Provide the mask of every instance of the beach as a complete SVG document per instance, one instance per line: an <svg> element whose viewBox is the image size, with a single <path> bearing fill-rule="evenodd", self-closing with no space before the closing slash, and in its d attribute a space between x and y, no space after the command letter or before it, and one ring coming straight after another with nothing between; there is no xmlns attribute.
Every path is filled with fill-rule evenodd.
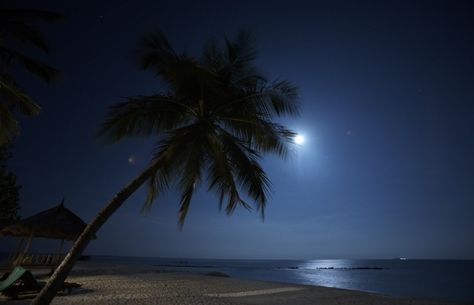
<svg viewBox="0 0 474 305"><path fill-rule="evenodd" d="M251 281L219 276L212 276L203 274L182 272L164 272L157 268L147 268L90 262L79 262L69 277L67 281L82 284L81 288L75 290L69 295L58 295L51 304L145 304L237 304L282 304L301 305L312 304L329 305L344 304L365 305L370 304L397 305L436 305L461 304L441 301L391 297L378 294L343 289L260 281ZM2 296L0 302L6 305L14 305L29 304L31 297L24 297L17 300L9 300Z"/></svg>

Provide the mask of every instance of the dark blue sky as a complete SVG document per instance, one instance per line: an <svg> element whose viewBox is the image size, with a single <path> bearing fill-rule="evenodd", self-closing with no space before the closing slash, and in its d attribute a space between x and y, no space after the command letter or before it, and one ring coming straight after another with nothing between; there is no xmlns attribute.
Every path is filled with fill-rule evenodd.
<svg viewBox="0 0 474 305"><path fill-rule="evenodd" d="M67 20L44 28L54 50L49 61L62 71L62 80L50 87L20 74L21 82L44 109L40 117L22 120L22 132L16 143L15 155L10 164L22 185L21 201L23 217L50 207L66 197L66 205L87 221L129 180L147 165L153 140L131 140L111 146L96 138L95 134L108 106L121 101L122 97L159 91L162 87L152 75L135 69L131 52L141 34L156 28L162 29L176 48L198 55L205 40L233 36L241 29L249 29L255 34L259 51L258 64L269 77L289 79L300 87L302 95L302 117L285 123L307 137L307 143L295 149L288 161L266 158L263 163L273 183L273 191L263 223L256 213L239 210L230 218L218 212L216 199L203 191L195 197L182 233L177 228L178 199L173 191L158 199L151 214L145 216L139 213L145 195L143 190L136 194L105 225L87 251L92 254L224 258L389 258L403 256L417 258L474 258L474 5L469 1L311 1L167 1L93 2L45 1L15 1L21 7L48 9L65 13ZM133 164L127 163L130 156L137 161Z"/></svg>

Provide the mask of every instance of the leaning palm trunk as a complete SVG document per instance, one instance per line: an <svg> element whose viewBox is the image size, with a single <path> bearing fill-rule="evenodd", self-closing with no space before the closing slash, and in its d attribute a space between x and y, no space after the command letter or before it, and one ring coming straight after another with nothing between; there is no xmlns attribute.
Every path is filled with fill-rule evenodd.
<svg viewBox="0 0 474 305"><path fill-rule="evenodd" d="M56 293L62 285L69 274L75 263L96 233L101 227L124 202L151 176L158 166L158 160L147 168L113 197L111 201L103 208L93 220L84 230L75 242L69 252L50 278L47 283L31 304L38 305L42 305L49 304L54 297Z"/></svg>

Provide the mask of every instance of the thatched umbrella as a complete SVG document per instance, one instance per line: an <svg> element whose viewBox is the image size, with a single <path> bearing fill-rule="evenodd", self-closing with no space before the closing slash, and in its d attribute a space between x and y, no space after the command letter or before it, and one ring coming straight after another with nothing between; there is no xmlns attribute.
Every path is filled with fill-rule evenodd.
<svg viewBox="0 0 474 305"><path fill-rule="evenodd" d="M22 252L24 254L28 251L33 237L38 237L61 240L60 252L61 251L64 240L74 241L80 235L87 225L82 219L68 209L64 207L64 199L60 205L38 213L15 223L0 230L0 236L15 236L24 238L28 238L27 243ZM23 242L23 238L19 245L19 251Z"/></svg>
<svg viewBox="0 0 474 305"><path fill-rule="evenodd" d="M0 231L0 235L9 236L28 237L32 235L36 237L74 241L86 227L86 223L75 214L68 209L64 207L64 199L60 205L36 214L27 218L21 220L16 223L6 227Z"/></svg>

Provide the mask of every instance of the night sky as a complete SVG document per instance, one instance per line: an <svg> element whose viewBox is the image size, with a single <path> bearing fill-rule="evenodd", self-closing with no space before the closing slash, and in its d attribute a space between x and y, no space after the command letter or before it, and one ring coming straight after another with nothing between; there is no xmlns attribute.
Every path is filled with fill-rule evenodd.
<svg viewBox="0 0 474 305"><path fill-rule="evenodd" d="M122 101L124 97L162 91L164 86L150 73L137 70L132 53L141 34L161 28L177 50L199 55L203 44L210 39L222 40L225 35L233 38L241 28L251 30L256 38L259 52L258 65L269 78L289 79L301 88L302 115L299 119L283 122L306 137L305 145L295 146L287 161L267 157L262 162L274 186L263 223L257 213L238 209L231 218L219 212L216 198L202 190L195 196L182 232L177 227L178 196L172 190L160 197L149 215L139 214L146 192L141 189L113 216L86 250L90 254L204 258L463 258L474 259L474 6L472 1L310 1L153 1L107 2L15 1L15 7L46 9L63 13L67 18L63 21L42 27L51 44L52 54L46 60L62 72L62 79L54 85L46 85L27 75L18 74L19 81L43 108L41 116L21 120L22 133L15 143L14 157L9 164L21 184L21 215L25 217L58 204L64 198L67 206L87 221L125 184L145 167L151 155L153 139L128 140L112 146L95 136L109 106ZM50 244L34 242L35 249L46 249ZM14 239L3 239L2 244L14 245Z"/></svg>

